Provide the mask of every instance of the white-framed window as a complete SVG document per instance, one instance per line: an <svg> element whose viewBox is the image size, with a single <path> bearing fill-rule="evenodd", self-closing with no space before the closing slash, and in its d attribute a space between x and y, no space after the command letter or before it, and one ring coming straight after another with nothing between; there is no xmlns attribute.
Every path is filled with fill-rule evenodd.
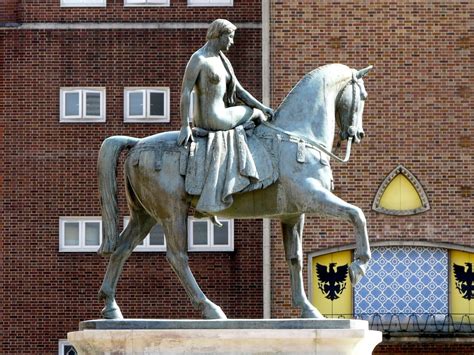
<svg viewBox="0 0 474 355"><path fill-rule="evenodd" d="M209 219L195 219L192 217L188 217L188 251L234 251L234 220L220 220L223 226L219 227L212 224ZM161 224L156 224L142 242L134 250L140 252L162 251L166 251L166 238ZM130 217L124 217L124 228L128 225Z"/></svg>
<svg viewBox="0 0 474 355"><path fill-rule="evenodd" d="M169 113L170 89L167 87L156 87L152 88L134 87L129 87L124 89L124 122L138 122L142 123L147 122L170 122L170 117Z"/></svg>
<svg viewBox="0 0 474 355"><path fill-rule="evenodd" d="M60 236L59 251L62 252L82 252L97 251L102 241L102 222L101 217L60 217L59 229L60 229L59 238Z"/></svg>
<svg viewBox="0 0 474 355"><path fill-rule="evenodd" d="M61 0L60 2L60 6L63 7L105 7L106 5L106 0Z"/></svg>
<svg viewBox="0 0 474 355"><path fill-rule="evenodd" d="M166 241L164 232L162 227L160 224L156 224L151 230L149 234L145 238L134 250L138 252L162 252L166 251ZM131 217L124 217L124 229L128 224Z"/></svg>
<svg viewBox="0 0 474 355"><path fill-rule="evenodd" d="M195 219L189 216L188 221L188 251L234 251L234 224L233 220L224 219L220 220L222 227L215 226L209 219Z"/></svg>
<svg viewBox="0 0 474 355"><path fill-rule="evenodd" d="M60 122L86 123L87 122L105 122L105 88L97 88L60 88Z"/></svg>
<svg viewBox="0 0 474 355"><path fill-rule="evenodd" d="M62 339L58 341L58 355L77 355L78 353L71 343L64 339Z"/></svg>
<svg viewBox="0 0 474 355"><path fill-rule="evenodd" d="M188 0L188 6L233 6L233 0Z"/></svg>
<svg viewBox="0 0 474 355"><path fill-rule="evenodd" d="M170 6L170 1L168 0L124 0L124 6L127 7L134 7L153 6Z"/></svg>

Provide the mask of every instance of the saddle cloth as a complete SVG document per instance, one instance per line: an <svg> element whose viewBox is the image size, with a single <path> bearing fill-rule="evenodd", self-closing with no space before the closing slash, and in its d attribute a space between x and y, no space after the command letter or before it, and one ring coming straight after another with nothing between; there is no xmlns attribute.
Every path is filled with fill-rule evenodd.
<svg viewBox="0 0 474 355"><path fill-rule="evenodd" d="M185 176L185 188L187 193L191 195L200 196L195 209L200 212L218 212L231 206L233 202L232 194L265 188L275 182L278 178L278 170L274 152L271 141L260 139L252 134L253 129L245 129L241 125L231 130L225 131L205 131L198 128L194 143L190 144Z"/></svg>

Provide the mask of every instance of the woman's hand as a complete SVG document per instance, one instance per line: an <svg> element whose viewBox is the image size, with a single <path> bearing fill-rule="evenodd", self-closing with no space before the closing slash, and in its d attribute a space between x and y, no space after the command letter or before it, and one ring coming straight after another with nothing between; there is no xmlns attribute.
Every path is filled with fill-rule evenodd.
<svg viewBox="0 0 474 355"><path fill-rule="evenodd" d="M274 114L274 110L269 107L264 106L263 110L262 108L263 113L267 116L267 120L270 121L273 119Z"/></svg>
<svg viewBox="0 0 474 355"><path fill-rule="evenodd" d="M192 130L190 126L188 125L184 126L182 126L178 137L177 143L179 146L186 145L191 141L192 143L194 140L192 134Z"/></svg>

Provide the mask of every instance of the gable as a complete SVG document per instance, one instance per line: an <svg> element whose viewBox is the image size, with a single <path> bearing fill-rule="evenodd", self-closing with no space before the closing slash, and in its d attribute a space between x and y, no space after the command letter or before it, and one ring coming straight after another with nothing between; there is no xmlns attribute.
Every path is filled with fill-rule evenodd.
<svg viewBox="0 0 474 355"><path fill-rule="evenodd" d="M385 179L379 188L372 206L375 211L382 213L394 215L412 215L427 211L429 208L429 203L426 195L421 185L414 175L403 166L399 165Z"/></svg>

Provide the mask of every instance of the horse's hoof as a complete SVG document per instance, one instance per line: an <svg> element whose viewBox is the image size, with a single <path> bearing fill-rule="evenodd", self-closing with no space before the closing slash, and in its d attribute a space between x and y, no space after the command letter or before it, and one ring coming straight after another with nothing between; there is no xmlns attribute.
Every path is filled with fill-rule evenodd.
<svg viewBox="0 0 474 355"><path fill-rule="evenodd" d="M312 308L310 309L306 309L302 311L301 318L321 319L325 319L325 318L316 308Z"/></svg>
<svg viewBox="0 0 474 355"><path fill-rule="evenodd" d="M103 318L106 319L123 319L123 316L119 307L110 308L106 306L101 312Z"/></svg>
<svg viewBox="0 0 474 355"><path fill-rule="evenodd" d="M349 273L350 279L352 286L355 286L362 278L365 274L366 269L366 265L361 263L359 260L355 260L349 267Z"/></svg>
<svg viewBox="0 0 474 355"><path fill-rule="evenodd" d="M222 227L223 226L221 222L220 222L216 216L212 216L211 218L211 222L216 226L218 227Z"/></svg>
<svg viewBox="0 0 474 355"><path fill-rule="evenodd" d="M219 319L223 320L227 319L227 317L220 307L216 305L212 305L214 306L209 306L204 309L202 313L204 319Z"/></svg>

